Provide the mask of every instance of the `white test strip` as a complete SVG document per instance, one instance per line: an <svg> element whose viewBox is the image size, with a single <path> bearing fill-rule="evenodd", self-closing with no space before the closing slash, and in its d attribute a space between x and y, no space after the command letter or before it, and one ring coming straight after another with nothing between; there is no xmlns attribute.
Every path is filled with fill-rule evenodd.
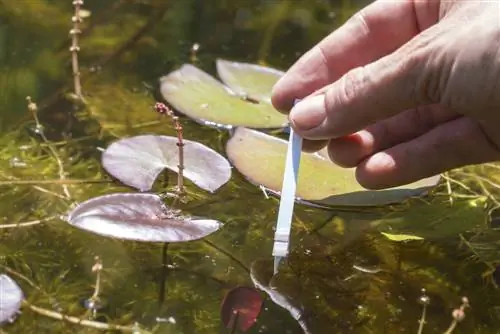
<svg viewBox="0 0 500 334"><path fill-rule="evenodd" d="M274 240L273 250L272 254L274 257L274 274L278 273L278 268L281 261L288 255L289 243L296 190L302 146L302 138L298 135L290 127L290 132L286 157L283 183L280 198L280 202ZM294 102L297 103L299 99Z"/></svg>

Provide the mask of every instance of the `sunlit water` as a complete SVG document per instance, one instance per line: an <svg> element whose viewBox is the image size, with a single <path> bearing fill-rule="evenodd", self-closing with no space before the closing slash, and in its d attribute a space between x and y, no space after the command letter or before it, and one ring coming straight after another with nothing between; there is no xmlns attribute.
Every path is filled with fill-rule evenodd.
<svg viewBox="0 0 500 334"><path fill-rule="evenodd" d="M179 208L195 215L220 220L225 227L203 240L168 245L166 269L162 265L163 245L114 240L75 229L59 218L74 204L98 195L132 190L112 180L100 166L100 150L118 137L147 133L175 135L171 124L152 115L151 106L159 99L157 78L190 61L213 74L215 58L260 63L284 70L362 5L350 0L329 1L195 1L84 1L91 15L85 19L80 56L84 94L93 100L91 109L81 113L63 95L72 91L69 32L73 8L70 1L0 1L0 98L1 157L0 180L0 273L7 273L21 286L32 309L25 305L16 320L0 329L0 333L94 333L96 323L107 323L159 333L231 333L221 322L220 307L226 293L237 286L257 287L265 298L261 313L249 333L417 333L422 310L422 287L430 297L424 333L443 333L452 321L451 312L466 294L472 306L454 333L497 333L499 293L483 276L498 257L494 246L487 264L459 242L459 229L447 237L432 241L400 243L391 242L367 226L379 213L330 211L297 206L292 238L293 251L277 277L272 277L272 241L279 200L266 195L234 169L231 181L212 196L188 184L191 198ZM229 132L207 128L181 117L185 138L202 142L223 154ZM52 152L44 143L44 136L59 145L53 146L67 178L78 181L65 187L58 181L61 170ZM89 299L94 292L96 255L102 262L99 304ZM39 104L40 127L27 110L25 97L29 95ZM459 209L448 224L485 218ZM89 325L55 319L53 314L63 314L95 321ZM154 184L157 192L176 182L174 173ZM68 116L73 109L77 111L69 121ZM438 207L432 219L441 215Z"/></svg>

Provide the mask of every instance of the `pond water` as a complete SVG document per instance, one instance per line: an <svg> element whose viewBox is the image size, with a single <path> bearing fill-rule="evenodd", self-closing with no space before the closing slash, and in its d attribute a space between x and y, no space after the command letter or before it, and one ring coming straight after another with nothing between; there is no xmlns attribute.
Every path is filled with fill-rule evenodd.
<svg viewBox="0 0 500 334"><path fill-rule="evenodd" d="M85 1L79 56L83 92L88 104L83 106L74 101L69 32L74 9L70 1L0 1L0 155L0 274L7 274L21 286L26 299L16 320L0 327L0 333L71 333L128 332L147 333L230 333L221 320L220 307L228 291L239 286L257 287L265 301L256 322L247 333L417 333L422 315L422 299L430 298L422 333L444 333L452 323L452 311L460 306L465 295L471 304L452 333L500 333L500 316L496 266L500 258L497 227L490 223L489 211L496 206L500 181L499 165L471 166L446 175L431 196L390 207L321 209L297 204L294 219L291 254L277 276L272 277L272 242L279 203L233 168L231 180L213 194L201 190L186 180L190 200L177 206L184 212L224 222L223 228L201 240L165 245L113 239L76 229L62 219L72 206L99 195L134 191L111 177L101 166L102 149L119 138L142 134L176 135L173 125L152 112L153 103L162 100L157 79L189 62L215 76L216 58L260 64L285 71L296 59L368 1L344 0L267 1L263 0L160 1L146 0ZM184 138L202 143L224 155L230 132L203 126L181 115ZM171 172L157 179L153 190L159 192L174 184L177 176ZM100 306L94 313L84 306L94 292L98 271ZM38 105L37 120L27 108L27 95ZM103 269L94 272L97 256ZM394 230L406 241L394 240Z"/></svg>

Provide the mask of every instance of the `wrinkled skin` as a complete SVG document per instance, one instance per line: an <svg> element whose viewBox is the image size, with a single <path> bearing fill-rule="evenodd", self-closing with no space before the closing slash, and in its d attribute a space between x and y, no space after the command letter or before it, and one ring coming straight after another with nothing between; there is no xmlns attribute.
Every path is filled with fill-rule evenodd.
<svg viewBox="0 0 500 334"><path fill-rule="evenodd" d="M363 9L341 27L322 40L295 63L274 87L272 99L274 106L282 112L289 113L293 129L305 138L305 150L314 151L328 145L329 155L334 162L344 167L356 167L357 180L366 188L379 189L405 184L458 167L492 161L500 160L500 2L473 0L408 0L390 1L378 0ZM305 99L292 108L294 98Z"/></svg>

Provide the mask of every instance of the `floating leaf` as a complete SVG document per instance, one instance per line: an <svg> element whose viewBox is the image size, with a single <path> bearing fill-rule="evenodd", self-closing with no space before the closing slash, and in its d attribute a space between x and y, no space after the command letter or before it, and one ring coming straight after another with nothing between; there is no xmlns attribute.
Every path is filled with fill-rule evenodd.
<svg viewBox="0 0 500 334"><path fill-rule="evenodd" d="M245 332L253 326L261 310L263 302L263 299L258 290L248 287L237 287L228 292L225 297L221 307L221 318L226 328L235 328L243 332Z"/></svg>
<svg viewBox="0 0 500 334"><path fill-rule="evenodd" d="M13 280L8 276L4 274L0 274L0 325L13 320L19 311L21 307L24 295L21 289L14 280Z"/></svg>
<svg viewBox="0 0 500 334"><path fill-rule="evenodd" d="M339 167L317 153L302 153L297 190L297 197L303 200L312 202L327 206L372 206L396 203L413 196L418 196L437 184L439 176L428 178L405 186L375 191L365 189L356 181L354 169L348 169ZM281 189L284 170L284 164L288 141L247 128L237 128L228 142L226 148L227 155L232 164L255 185L262 185L276 193Z"/></svg>
<svg viewBox="0 0 500 334"><path fill-rule="evenodd" d="M204 124L227 127L238 126L244 126L252 128L280 128L285 126L288 121L286 116L276 111L269 102L247 101L241 95L247 95L242 92L243 84L239 92L240 96L233 92L227 87L205 72L190 64L184 64L181 68L159 79L162 97L178 111ZM255 71L252 83L259 80L270 81L261 72ZM253 93L257 92L253 84L248 92ZM237 80L233 76L230 80L232 84L236 85ZM245 79L247 83L250 79Z"/></svg>
<svg viewBox="0 0 500 334"><path fill-rule="evenodd" d="M152 242L182 242L200 239L216 231L223 225L219 221L208 219L198 219L181 216L178 212L165 206L160 197L154 194L130 193L117 193L94 198L80 204L68 214L67 221L72 225L81 229L105 236L128 240Z"/></svg>
<svg viewBox="0 0 500 334"><path fill-rule="evenodd" d="M216 60L217 71L220 78L232 91L241 96L247 96L252 99L257 101L271 103L271 91L276 82L283 76L284 72L271 68L255 64L236 62L220 59Z"/></svg>
<svg viewBox="0 0 500 334"><path fill-rule="evenodd" d="M166 168L178 173L178 142L177 138L166 136L142 135L118 140L110 145L102 155L102 165L108 172L125 184L143 191L150 190L155 180L161 171ZM221 155L205 145L189 140L183 140L184 144L184 176L202 189L213 192L229 181L231 174L231 167L228 161Z"/></svg>
<svg viewBox="0 0 500 334"><path fill-rule="evenodd" d="M415 240L423 240L423 238L418 236L411 235L405 234L393 234L382 232L380 233L385 236L387 238L392 241L401 242Z"/></svg>

